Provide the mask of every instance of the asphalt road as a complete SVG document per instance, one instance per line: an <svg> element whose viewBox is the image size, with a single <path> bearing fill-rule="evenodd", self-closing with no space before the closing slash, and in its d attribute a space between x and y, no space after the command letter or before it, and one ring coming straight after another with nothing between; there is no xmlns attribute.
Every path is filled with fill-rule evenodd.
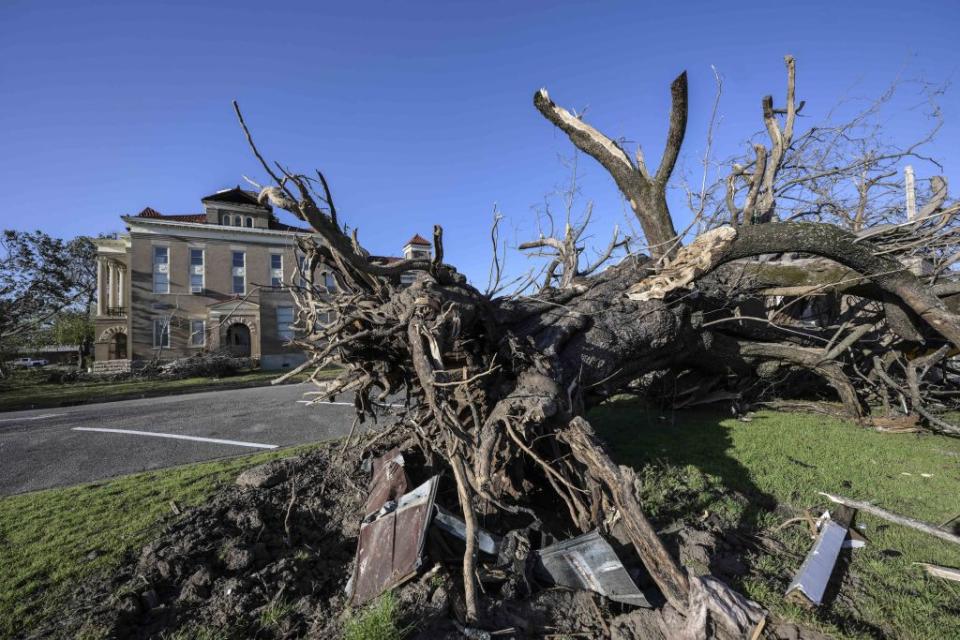
<svg viewBox="0 0 960 640"><path fill-rule="evenodd" d="M0 496L103 479L115 476L229 456L240 455L339 437L348 434L353 418L353 407L345 404L327 404L308 407L298 402L311 387L299 384L210 392L113 402L64 408L0 413ZM116 430L164 434L168 437L124 433ZM227 443L178 438L183 437L231 441Z"/></svg>

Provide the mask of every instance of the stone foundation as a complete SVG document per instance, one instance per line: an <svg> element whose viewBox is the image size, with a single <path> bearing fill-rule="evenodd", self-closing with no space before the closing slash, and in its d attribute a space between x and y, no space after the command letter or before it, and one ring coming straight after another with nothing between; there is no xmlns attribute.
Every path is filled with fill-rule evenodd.
<svg viewBox="0 0 960 640"><path fill-rule="evenodd" d="M98 375L113 375L123 373L130 373L132 370L132 361L129 359L115 359L113 360L98 360L93 363L92 373Z"/></svg>

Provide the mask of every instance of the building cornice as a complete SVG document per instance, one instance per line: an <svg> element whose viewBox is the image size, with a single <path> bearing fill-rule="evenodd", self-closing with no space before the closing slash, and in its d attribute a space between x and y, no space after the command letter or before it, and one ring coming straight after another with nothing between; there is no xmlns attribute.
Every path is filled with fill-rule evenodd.
<svg viewBox="0 0 960 640"><path fill-rule="evenodd" d="M125 254L130 247L130 237L125 235L116 239L112 238L96 238L92 240L97 249L98 253L105 254L112 253Z"/></svg>
<svg viewBox="0 0 960 640"><path fill-rule="evenodd" d="M181 235L191 239L205 239L231 241L246 243L256 243L292 245L297 237L309 237L311 233L254 228L226 226L210 224L143 218L136 216L122 216L121 219L126 223L129 232L146 235Z"/></svg>

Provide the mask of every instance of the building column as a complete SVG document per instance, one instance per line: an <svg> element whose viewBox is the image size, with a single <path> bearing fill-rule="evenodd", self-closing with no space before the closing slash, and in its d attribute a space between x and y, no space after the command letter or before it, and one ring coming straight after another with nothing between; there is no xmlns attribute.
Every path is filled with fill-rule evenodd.
<svg viewBox="0 0 960 640"><path fill-rule="evenodd" d="M124 307L124 296L125 276L124 276L126 269L122 266L118 266L118 306L122 308Z"/></svg>
<svg viewBox="0 0 960 640"><path fill-rule="evenodd" d="M104 313L104 300L103 275L104 259L97 257L97 315L101 317Z"/></svg>
<svg viewBox="0 0 960 640"><path fill-rule="evenodd" d="M251 358L256 358L258 361L261 357L261 346L259 326L259 319L258 319L251 322L249 326L251 335Z"/></svg>
<svg viewBox="0 0 960 640"><path fill-rule="evenodd" d="M110 260L107 264L108 282L108 293L107 297L108 301L108 308L111 308L115 306L114 288L115 282L115 264Z"/></svg>

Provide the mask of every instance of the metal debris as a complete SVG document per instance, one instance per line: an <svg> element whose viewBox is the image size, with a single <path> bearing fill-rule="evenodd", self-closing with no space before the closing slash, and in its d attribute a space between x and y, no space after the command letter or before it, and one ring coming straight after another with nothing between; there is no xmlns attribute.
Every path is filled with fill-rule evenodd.
<svg viewBox="0 0 960 640"><path fill-rule="evenodd" d="M819 535L796 575L786 591L786 597L802 596L808 604L817 605L821 604L827 585L843 543L847 535L847 528L831 519L827 519L822 524Z"/></svg>
<svg viewBox="0 0 960 640"><path fill-rule="evenodd" d="M396 501L388 500L378 511L367 515L360 528L354 573L351 579L351 604L358 605L370 601L382 593L414 576L421 565L426 532L432 518L436 492L439 476L435 476L412 491L401 496Z"/></svg>
<svg viewBox="0 0 960 640"><path fill-rule="evenodd" d="M586 534L545 547L535 552L535 574L542 579L548 580L557 585L596 592L614 601L647 608L653 607L637 586L609 543L596 530Z"/></svg>
<svg viewBox="0 0 960 640"><path fill-rule="evenodd" d="M464 541L466 540L466 524L463 520L450 512L444 509L439 505L435 505L436 512L433 520L433 524L446 533ZM499 537L495 536L480 528L478 528L476 533L478 549L487 554L496 556L498 554L500 541Z"/></svg>

